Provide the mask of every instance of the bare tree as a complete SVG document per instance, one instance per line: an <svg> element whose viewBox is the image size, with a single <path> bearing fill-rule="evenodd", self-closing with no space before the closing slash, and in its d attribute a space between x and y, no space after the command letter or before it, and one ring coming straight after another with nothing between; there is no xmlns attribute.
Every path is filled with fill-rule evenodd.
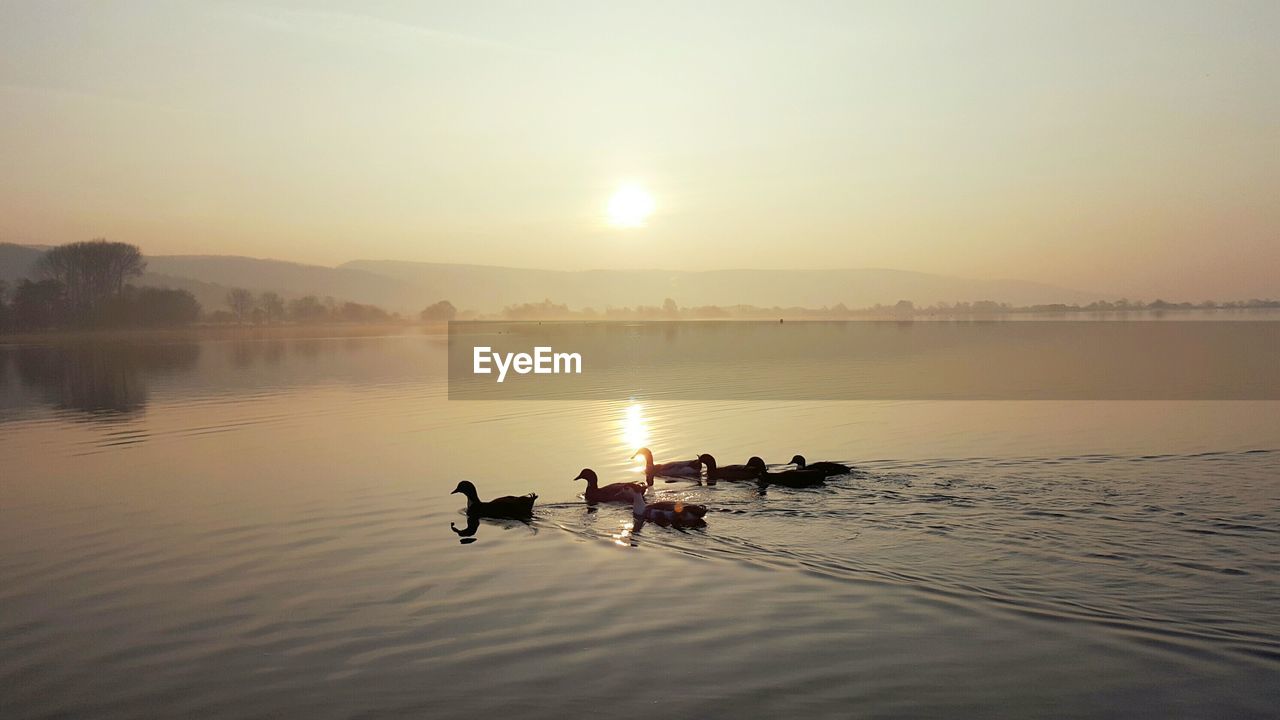
<svg viewBox="0 0 1280 720"><path fill-rule="evenodd" d="M288 306L289 315L294 322L303 323L314 323L321 322L329 318L330 311L314 294L291 300Z"/></svg>
<svg viewBox="0 0 1280 720"><path fill-rule="evenodd" d="M229 291L226 296L226 302L232 312L235 316L238 323L242 323L250 317L255 307L255 300L253 294L248 290L241 288L236 288Z"/></svg>
<svg viewBox="0 0 1280 720"><path fill-rule="evenodd" d="M123 293L126 279L141 275L145 269L146 263L139 248L130 244L96 239L91 241L66 244L46 251L37 262L36 270L44 278L56 280L65 287L67 304L81 320L91 319L107 300Z"/></svg>
<svg viewBox="0 0 1280 720"><path fill-rule="evenodd" d="M285 305L281 296L274 292L264 292L259 295L258 302L258 306L262 311L264 321L268 324L278 322L283 319L285 311Z"/></svg>

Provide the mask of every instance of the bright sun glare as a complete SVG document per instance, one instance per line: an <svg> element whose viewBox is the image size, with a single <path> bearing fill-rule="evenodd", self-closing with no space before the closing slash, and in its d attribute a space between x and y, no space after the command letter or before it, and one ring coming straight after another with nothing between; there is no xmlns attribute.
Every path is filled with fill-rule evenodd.
<svg viewBox="0 0 1280 720"><path fill-rule="evenodd" d="M628 183L620 186L609 199L606 212L610 225L620 228L634 228L643 226L646 220L654 210L655 204L652 195L640 185Z"/></svg>
<svg viewBox="0 0 1280 720"><path fill-rule="evenodd" d="M633 402L627 406L620 422L623 442L626 447L633 451L649 444L649 435L648 424L644 414L644 409L641 404ZM638 463L644 460L637 460Z"/></svg>

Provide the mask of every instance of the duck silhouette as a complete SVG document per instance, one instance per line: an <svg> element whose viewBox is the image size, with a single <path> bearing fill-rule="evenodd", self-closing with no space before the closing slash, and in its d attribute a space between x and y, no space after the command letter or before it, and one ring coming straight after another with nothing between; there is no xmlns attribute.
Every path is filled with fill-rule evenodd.
<svg viewBox="0 0 1280 720"><path fill-rule="evenodd" d="M842 475L851 473L853 468L840 463L825 461L821 461L810 464L807 464L804 456L798 454L793 456L790 462L795 465L798 470L816 470L821 472L828 476Z"/></svg>
<svg viewBox="0 0 1280 720"><path fill-rule="evenodd" d="M643 455L646 462L645 476L651 485L654 476L675 477L688 477L700 475L702 464L699 459L661 463L655 463L651 450L646 447L641 447L631 456L633 460L638 455Z"/></svg>
<svg viewBox="0 0 1280 720"><path fill-rule="evenodd" d="M810 487L824 483L828 475L822 471L817 469L792 469L794 470L767 471L760 474L756 481L762 485L778 485L788 487Z"/></svg>
<svg viewBox="0 0 1280 720"><path fill-rule="evenodd" d="M613 483L599 488L597 475L591 468L584 468L574 480L587 480L587 486L584 497L588 503L605 502L632 502L635 496L643 497L647 489L647 485L642 483Z"/></svg>
<svg viewBox="0 0 1280 720"><path fill-rule="evenodd" d="M718 466L713 456L704 453L697 458L706 468L706 475L709 482L713 482L717 480L751 480L757 478L766 471L766 465L760 457L751 457L745 465L734 465Z"/></svg>
<svg viewBox="0 0 1280 720"><path fill-rule="evenodd" d="M538 495L532 493L522 496L502 496L486 502L479 499L476 488L470 481L462 480L450 494L461 493L467 497L467 517L527 520L532 517L532 510Z"/></svg>

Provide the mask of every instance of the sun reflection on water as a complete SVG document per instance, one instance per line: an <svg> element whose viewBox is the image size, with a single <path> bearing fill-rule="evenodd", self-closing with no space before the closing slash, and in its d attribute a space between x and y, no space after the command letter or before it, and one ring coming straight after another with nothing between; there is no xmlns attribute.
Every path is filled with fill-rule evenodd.
<svg viewBox="0 0 1280 720"><path fill-rule="evenodd" d="M641 403L633 401L628 404L620 421L621 438L625 446L632 452L642 447L647 447L650 441L649 426L644 414L644 409ZM643 463L643 457L637 457L638 462Z"/></svg>
<svg viewBox="0 0 1280 720"><path fill-rule="evenodd" d="M631 546L635 543L632 540L632 535L635 525L634 521L628 521L623 523L619 531L611 535L614 544L621 546Z"/></svg>

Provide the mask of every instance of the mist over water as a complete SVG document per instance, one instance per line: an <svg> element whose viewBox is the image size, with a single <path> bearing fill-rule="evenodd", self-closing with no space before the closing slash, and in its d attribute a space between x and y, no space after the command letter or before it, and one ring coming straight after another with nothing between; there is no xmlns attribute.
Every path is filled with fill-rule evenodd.
<svg viewBox="0 0 1280 720"><path fill-rule="evenodd" d="M621 717L863 714L877 716L1271 716L1280 700L1280 484L1280 403L1269 401L663 401L627 396L587 401L449 401L445 337L400 337L285 341L144 343L0 348L0 713L7 718L54 716L470 716L518 710L522 716L563 717L598 711ZM657 480L653 496L709 505L706 529L635 528L625 506L586 507L573 476L590 466L607 482L643 479L630 454L643 444L665 461L711 452L722 462L784 462L794 454L855 464L857 472L809 490ZM461 478L476 482L482 497L538 492L533 523L481 521L467 537L459 496L447 494Z"/></svg>

